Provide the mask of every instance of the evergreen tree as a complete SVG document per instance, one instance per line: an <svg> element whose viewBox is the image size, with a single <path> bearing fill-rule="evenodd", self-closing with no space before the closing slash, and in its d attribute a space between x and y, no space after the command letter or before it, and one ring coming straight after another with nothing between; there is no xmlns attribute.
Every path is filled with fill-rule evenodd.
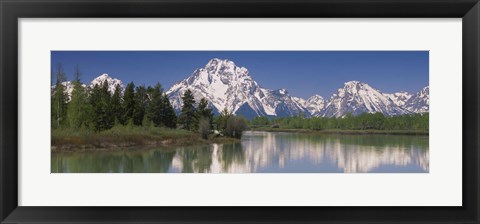
<svg viewBox="0 0 480 224"><path fill-rule="evenodd" d="M115 89L110 102L111 106L110 106L112 111L113 117L115 122L113 123L118 124L122 124L124 123L123 116L124 112L123 111L122 102L122 98L121 93L122 89L120 85L118 83L115 87Z"/></svg>
<svg viewBox="0 0 480 224"><path fill-rule="evenodd" d="M114 120L113 111L111 107L111 97L110 93L108 89L108 83L109 82L105 81L102 86L95 85L92 91L90 98L90 104L92 105L93 117L93 126L95 131L99 131L106 130L112 128L114 124Z"/></svg>
<svg viewBox="0 0 480 224"><path fill-rule="evenodd" d="M105 129L109 129L113 127L115 119L113 115L113 110L111 102L112 102L112 96L109 90L109 85L106 79L103 83L101 90L102 101L102 105L104 108L105 113L104 114L104 125Z"/></svg>
<svg viewBox="0 0 480 224"><path fill-rule="evenodd" d="M183 104L182 107L181 112L178 119L179 120L178 124L179 123L183 129L190 130L196 130L196 126L197 118L196 110L194 106L195 102L192 92L189 90L187 90L182 97Z"/></svg>
<svg viewBox="0 0 480 224"><path fill-rule="evenodd" d="M213 114L212 109L208 107L208 101L204 98L202 98L199 103L197 109L197 116L199 120L202 118L207 120L209 122L210 128L211 130L213 127Z"/></svg>
<svg viewBox="0 0 480 224"><path fill-rule="evenodd" d="M67 103L68 97L63 84L62 83L66 81L66 75L63 69L61 64L58 63L56 73L56 84L53 93L51 101L51 119L53 128L59 128L65 123L66 119Z"/></svg>
<svg viewBox="0 0 480 224"><path fill-rule="evenodd" d="M200 117L199 120L199 124L198 131L203 139L208 139L209 133L210 135L211 127L210 120L204 117Z"/></svg>
<svg viewBox="0 0 480 224"><path fill-rule="evenodd" d="M80 72L77 66L74 72L73 91L72 89L71 99L67 107L67 114L68 122L70 127L75 128L88 127L91 113L88 101L88 96L86 90L82 84L80 80Z"/></svg>
<svg viewBox="0 0 480 224"><path fill-rule="evenodd" d="M100 85L95 84L91 90L89 100L92 110L92 127L95 131L99 131L101 129L100 127L101 120L100 122L99 114L103 113L102 112L102 109L100 105L101 95Z"/></svg>
<svg viewBox="0 0 480 224"><path fill-rule="evenodd" d="M176 128L177 123L177 117L174 108L173 108L167 95L165 94L163 94L162 101L162 105L161 110L162 108L162 112L161 114L163 115L162 119L162 123L167 127L172 128Z"/></svg>
<svg viewBox="0 0 480 224"><path fill-rule="evenodd" d="M123 97L123 123L126 124L130 122L131 120L133 123L133 117L135 105L135 86L133 82L131 82L126 86L125 91Z"/></svg>
<svg viewBox="0 0 480 224"><path fill-rule="evenodd" d="M138 86L136 89L134 100L133 121L134 125L142 126L144 120L145 112L148 102L148 98L146 90L147 89L143 86Z"/></svg>
<svg viewBox="0 0 480 224"><path fill-rule="evenodd" d="M162 118L161 120L162 114L162 90L161 86L158 82L153 88L148 87L147 92L149 93L150 99L148 105L146 116L149 121L153 122L154 126L160 126L164 124Z"/></svg>
<svg viewBox="0 0 480 224"><path fill-rule="evenodd" d="M74 76L73 82L82 82L80 81L81 77L81 74L80 69L78 65L76 65L74 71L73 78Z"/></svg>
<svg viewBox="0 0 480 224"><path fill-rule="evenodd" d="M230 117L231 117L234 115L230 112L229 112L227 108L224 108L224 109L221 113L217 120L217 129L224 132L227 127L227 123Z"/></svg>

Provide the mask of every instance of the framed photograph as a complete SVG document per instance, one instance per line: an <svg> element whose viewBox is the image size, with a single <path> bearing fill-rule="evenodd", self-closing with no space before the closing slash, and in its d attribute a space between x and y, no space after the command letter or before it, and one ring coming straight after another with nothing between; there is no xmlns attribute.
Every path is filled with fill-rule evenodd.
<svg viewBox="0 0 480 224"><path fill-rule="evenodd" d="M1 1L1 114L0 211L1 223L194 223L198 222L241 223L291 222L340 223L442 223L479 223L479 190L478 115L480 6L477 0L455 1L312 1L141 1L38 1Z"/></svg>

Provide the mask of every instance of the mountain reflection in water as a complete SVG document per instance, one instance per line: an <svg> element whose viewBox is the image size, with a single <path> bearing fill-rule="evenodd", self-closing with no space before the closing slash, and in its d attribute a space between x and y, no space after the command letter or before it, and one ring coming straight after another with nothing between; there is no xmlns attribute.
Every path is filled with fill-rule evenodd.
<svg viewBox="0 0 480 224"><path fill-rule="evenodd" d="M194 173L336 173L340 172L351 173L381 172L386 173L418 173L429 172L429 140L427 136L381 135L318 135L299 133L248 132L244 133L241 143L231 144L218 144L171 148L140 149L140 148L117 151L112 151L61 153L52 153L52 172L57 173L67 172L82 173L167 173L173 172Z"/></svg>

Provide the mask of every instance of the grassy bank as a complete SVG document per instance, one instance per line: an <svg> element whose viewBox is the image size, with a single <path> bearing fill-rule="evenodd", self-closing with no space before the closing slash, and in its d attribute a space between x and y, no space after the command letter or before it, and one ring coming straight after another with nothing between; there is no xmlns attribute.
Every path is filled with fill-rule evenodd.
<svg viewBox="0 0 480 224"><path fill-rule="evenodd" d="M293 132L298 133L321 134L354 134L358 135L369 134L379 134L402 135L428 135L429 133L428 131L420 130L376 130L372 129L364 130L355 130L333 129L318 130L306 129L294 129L282 128L262 127L250 127L249 130L253 131L257 131L280 132Z"/></svg>
<svg viewBox="0 0 480 224"><path fill-rule="evenodd" d="M116 126L111 129L100 132L94 132L89 130L75 129L60 129L52 130L51 144L52 151L67 151L86 150L90 149L95 150L106 149L110 150L138 146L160 146L164 147L183 146L216 143L229 143L238 142L239 139L220 137L215 137L211 136L208 140L202 139L199 134L184 130L164 128L154 127L122 126Z"/></svg>

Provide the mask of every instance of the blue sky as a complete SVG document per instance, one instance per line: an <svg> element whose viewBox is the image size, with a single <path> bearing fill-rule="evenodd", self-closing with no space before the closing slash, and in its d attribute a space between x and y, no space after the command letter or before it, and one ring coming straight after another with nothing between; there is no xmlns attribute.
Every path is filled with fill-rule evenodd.
<svg viewBox="0 0 480 224"><path fill-rule="evenodd" d="M326 98L337 91L345 82L353 80L365 82L385 93L401 91L416 92L429 84L429 51L423 51L51 51L51 65L53 69L60 62L67 74L67 80L71 80L74 68L77 64L82 72L82 81L87 83L101 74L106 73L115 78L122 80L125 84L132 81L137 85L153 85L157 82L161 83L164 89L167 89L175 83L188 77L195 69L204 67L211 58L227 59L234 61L237 66L246 67L253 79L257 81L262 87L272 89L286 88L291 95L307 98L317 93Z"/></svg>

